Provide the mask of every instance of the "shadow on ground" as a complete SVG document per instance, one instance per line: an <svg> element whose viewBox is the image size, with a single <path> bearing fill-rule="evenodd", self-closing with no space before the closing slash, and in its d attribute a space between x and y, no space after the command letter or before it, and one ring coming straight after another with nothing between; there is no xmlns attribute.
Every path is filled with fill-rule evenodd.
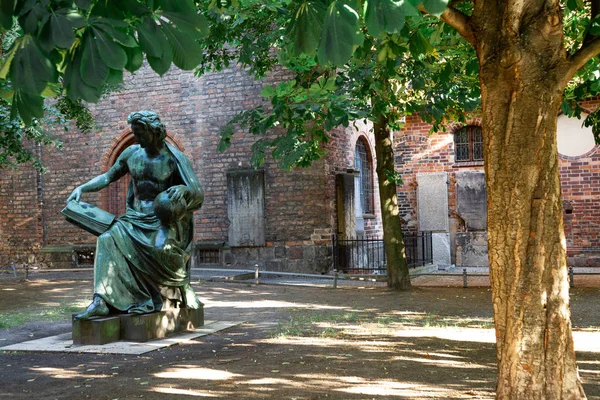
<svg viewBox="0 0 600 400"><path fill-rule="evenodd" d="M195 285L200 298L205 302L206 320L243 320L244 324L191 342L139 356L47 353L23 353L5 352L0 354L0 387L5 398L72 398L111 399L135 398L156 399L200 398L353 399L493 398L496 372L492 325L491 295L488 288L416 288L409 292L397 293L378 288L367 287L335 290L319 288L213 283ZM24 282L0 285L0 314L9 316L19 310L33 314L55 307L65 307L63 319L41 323L35 322L0 330L0 346L31 334L36 338L49 332L68 331L68 304L85 304L90 295L91 281L37 282L33 285ZM596 307L597 289L573 289L573 319L575 328L600 336ZM600 398L600 353L584 349L577 355L588 398Z"/></svg>

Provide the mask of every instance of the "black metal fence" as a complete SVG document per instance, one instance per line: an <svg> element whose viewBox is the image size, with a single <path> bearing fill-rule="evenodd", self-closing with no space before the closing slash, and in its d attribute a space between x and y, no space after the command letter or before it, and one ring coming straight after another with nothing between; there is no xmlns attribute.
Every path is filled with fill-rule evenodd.
<svg viewBox="0 0 600 400"><path fill-rule="evenodd" d="M383 239L377 238L366 238L346 239L333 236L333 249L334 269L344 273L377 274L386 274L386 259ZM404 239L405 251L409 268L414 268L432 263L433 258L432 251L432 232L420 232L418 233L408 233L404 234Z"/></svg>

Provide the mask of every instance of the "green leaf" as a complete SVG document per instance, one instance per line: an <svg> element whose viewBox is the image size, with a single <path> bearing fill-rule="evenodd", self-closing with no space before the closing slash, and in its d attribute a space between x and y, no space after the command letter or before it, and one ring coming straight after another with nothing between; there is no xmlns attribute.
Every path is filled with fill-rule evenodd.
<svg viewBox="0 0 600 400"><path fill-rule="evenodd" d="M122 69L114 70L116 69L111 69L110 68L108 77L106 83L115 85L119 84L123 82L123 71Z"/></svg>
<svg viewBox="0 0 600 400"><path fill-rule="evenodd" d="M127 55L121 46L116 43L109 37L99 30L92 28L94 32L99 53L103 61L109 68L117 70L122 70L127 63Z"/></svg>
<svg viewBox="0 0 600 400"><path fill-rule="evenodd" d="M177 12L181 13L192 14L197 13L197 9L195 5L193 0L179 0L175 1L171 0L155 0L154 8L160 8L165 11L172 12Z"/></svg>
<svg viewBox="0 0 600 400"><path fill-rule="evenodd" d="M42 118L44 114L43 105L43 98L40 96L30 95L19 90L15 94L12 106L18 110L19 114L23 120L27 125L31 124L32 118Z"/></svg>
<svg viewBox="0 0 600 400"><path fill-rule="evenodd" d="M147 57L148 62L153 70L161 76L165 74L169 70L172 61L172 57L171 53L166 53L168 54L164 54L162 58L159 58L148 56Z"/></svg>
<svg viewBox="0 0 600 400"><path fill-rule="evenodd" d="M0 0L0 24L4 29L9 30L12 28L14 11L16 3L16 0Z"/></svg>
<svg viewBox="0 0 600 400"><path fill-rule="evenodd" d="M138 44L133 36L123 32L112 26L107 23L99 21L94 27L101 30L110 36L116 41L126 47L138 47Z"/></svg>
<svg viewBox="0 0 600 400"><path fill-rule="evenodd" d="M50 27L51 36L53 43L56 47L63 48L68 48L72 45L75 40L75 35L73 29L72 24L67 18L62 15L55 13L53 13L49 21Z"/></svg>
<svg viewBox="0 0 600 400"><path fill-rule="evenodd" d="M430 52L434 49L429 42L419 30L418 30L413 33L410 39L409 47L411 54L415 57L421 54L425 54Z"/></svg>
<svg viewBox="0 0 600 400"><path fill-rule="evenodd" d="M65 86L67 90L67 97L73 101L78 101L82 99L85 101L94 103L98 101L102 93L101 88L96 88L89 85L82 80L80 71L81 69L81 59L82 61L81 51L78 51L72 63L67 68L65 72Z"/></svg>
<svg viewBox="0 0 600 400"><path fill-rule="evenodd" d="M202 15L195 13L191 14L187 14L180 12L172 12L166 11L162 14L180 30L198 41L202 39L209 33L209 24L206 18Z"/></svg>
<svg viewBox="0 0 600 400"><path fill-rule="evenodd" d="M443 13L446 8L449 1L447 0L423 0L423 6L427 11L429 13L433 15L438 17ZM580 1L582 0L577 0Z"/></svg>
<svg viewBox="0 0 600 400"><path fill-rule="evenodd" d="M352 55L356 47L360 45L362 41L362 36L359 31L359 19L356 10L352 8L342 1L337 0L332 2L327 12L326 18L319 45L318 58L321 63L325 63L330 62L336 66L340 66L346 63Z"/></svg>
<svg viewBox="0 0 600 400"><path fill-rule="evenodd" d="M221 137L219 142L217 146L217 151L221 153L227 150L231 145L231 139L233 135L233 128L231 124L227 124L220 130L219 135Z"/></svg>
<svg viewBox="0 0 600 400"><path fill-rule="evenodd" d="M161 27L171 47L173 56L173 63L182 70L192 70L200 64L203 58L203 53L202 48L199 43L189 36L166 23L160 26Z"/></svg>
<svg viewBox="0 0 600 400"><path fill-rule="evenodd" d="M303 53L310 55L315 55L318 47L319 41L323 27L326 9L321 2L315 1L305 1L299 8L294 19L293 24L294 47L296 55Z"/></svg>
<svg viewBox="0 0 600 400"><path fill-rule="evenodd" d="M143 52L147 54L148 57L161 58L164 50L168 45L162 31L158 30L156 23L150 18L145 18L142 24L137 26L139 44Z"/></svg>
<svg viewBox="0 0 600 400"><path fill-rule="evenodd" d="M125 67L128 71L133 72L137 71L143 64L143 53L140 47L134 47L130 48L126 48L125 51L127 55L127 63Z"/></svg>
<svg viewBox="0 0 600 400"><path fill-rule="evenodd" d="M42 53L34 41L29 36L28 39L24 39L21 46L16 53L10 67L10 77L13 83L15 89L34 96L38 95L42 92L49 82L55 82L57 79L57 72L50 60Z"/></svg>
<svg viewBox="0 0 600 400"><path fill-rule="evenodd" d="M83 44L83 50L80 71L82 80L89 85L95 88L100 88L105 82L108 76L109 69L102 59L99 52L97 42L93 37L91 33L88 33L85 38Z"/></svg>
<svg viewBox="0 0 600 400"><path fill-rule="evenodd" d="M368 0L365 13L365 21L370 34L375 37L380 36L382 32L392 33L399 33L403 28L406 16L417 15L418 12L408 0L395 1L393 0Z"/></svg>
<svg viewBox="0 0 600 400"><path fill-rule="evenodd" d="M275 90L272 86L268 85L266 85L262 88L261 92L261 96L266 98L270 98L274 96L275 94Z"/></svg>
<svg viewBox="0 0 600 400"><path fill-rule="evenodd" d="M88 10L89 9L91 4L91 0L75 0L75 4L80 8L86 10Z"/></svg>
<svg viewBox="0 0 600 400"><path fill-rule="evenodd" d="M70 8L63 8L56 11L56 13L62 16L67 19L70 23L72 28L78 29L84 26L86 21L85 22L84 16L80 14L79 10Z"/></svg>
<svg viewBox="0 0 600 400"><path fill-rule="evenodd" d="M8 73L10 69L10 66L13 60L16 53L25 37L20 37L15 40L5 60L0 69L0 79L6 79Z"/></svg>

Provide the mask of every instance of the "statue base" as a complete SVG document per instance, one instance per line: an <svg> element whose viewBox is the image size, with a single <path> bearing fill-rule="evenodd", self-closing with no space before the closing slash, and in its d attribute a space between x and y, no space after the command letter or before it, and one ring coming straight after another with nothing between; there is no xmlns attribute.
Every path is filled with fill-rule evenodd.
<svg viewBox="0 0 600 400"><path fill-rule="evenodd" d="M72 337L74 345L101 345L122 340L141 342L163 338L174 333L193 330L204 325L204 317L203 306L197 309L181 308L173 308L146 314L122 314L94 317L88 320L72 320Z"/></svg>

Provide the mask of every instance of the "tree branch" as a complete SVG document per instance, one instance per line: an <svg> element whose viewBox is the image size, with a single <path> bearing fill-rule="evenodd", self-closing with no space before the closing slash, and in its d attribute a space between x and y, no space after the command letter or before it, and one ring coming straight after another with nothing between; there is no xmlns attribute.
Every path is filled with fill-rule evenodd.
<svg viewBox="0 0 600 400"><path fill-rule="evenodd" d="M462 37L470 43L473 47L477 48L477 39L473 31L469 22L469 16L468 16L455 8L450 6L448 6L445 10L440 17L440 19L457 30ZM422 6L418 6L422 11L426 12Z"/></svg>
<svg viewBox="0 0 600 400"><path fill-rule="evenodd" d="M599 54L600 54L600 37L596 37L596 38L589 42L585 44L575 53L570 57L567 66L564 76L565 82L568 82L574 76L577 71L581 68L592 58Z"/></svg>

